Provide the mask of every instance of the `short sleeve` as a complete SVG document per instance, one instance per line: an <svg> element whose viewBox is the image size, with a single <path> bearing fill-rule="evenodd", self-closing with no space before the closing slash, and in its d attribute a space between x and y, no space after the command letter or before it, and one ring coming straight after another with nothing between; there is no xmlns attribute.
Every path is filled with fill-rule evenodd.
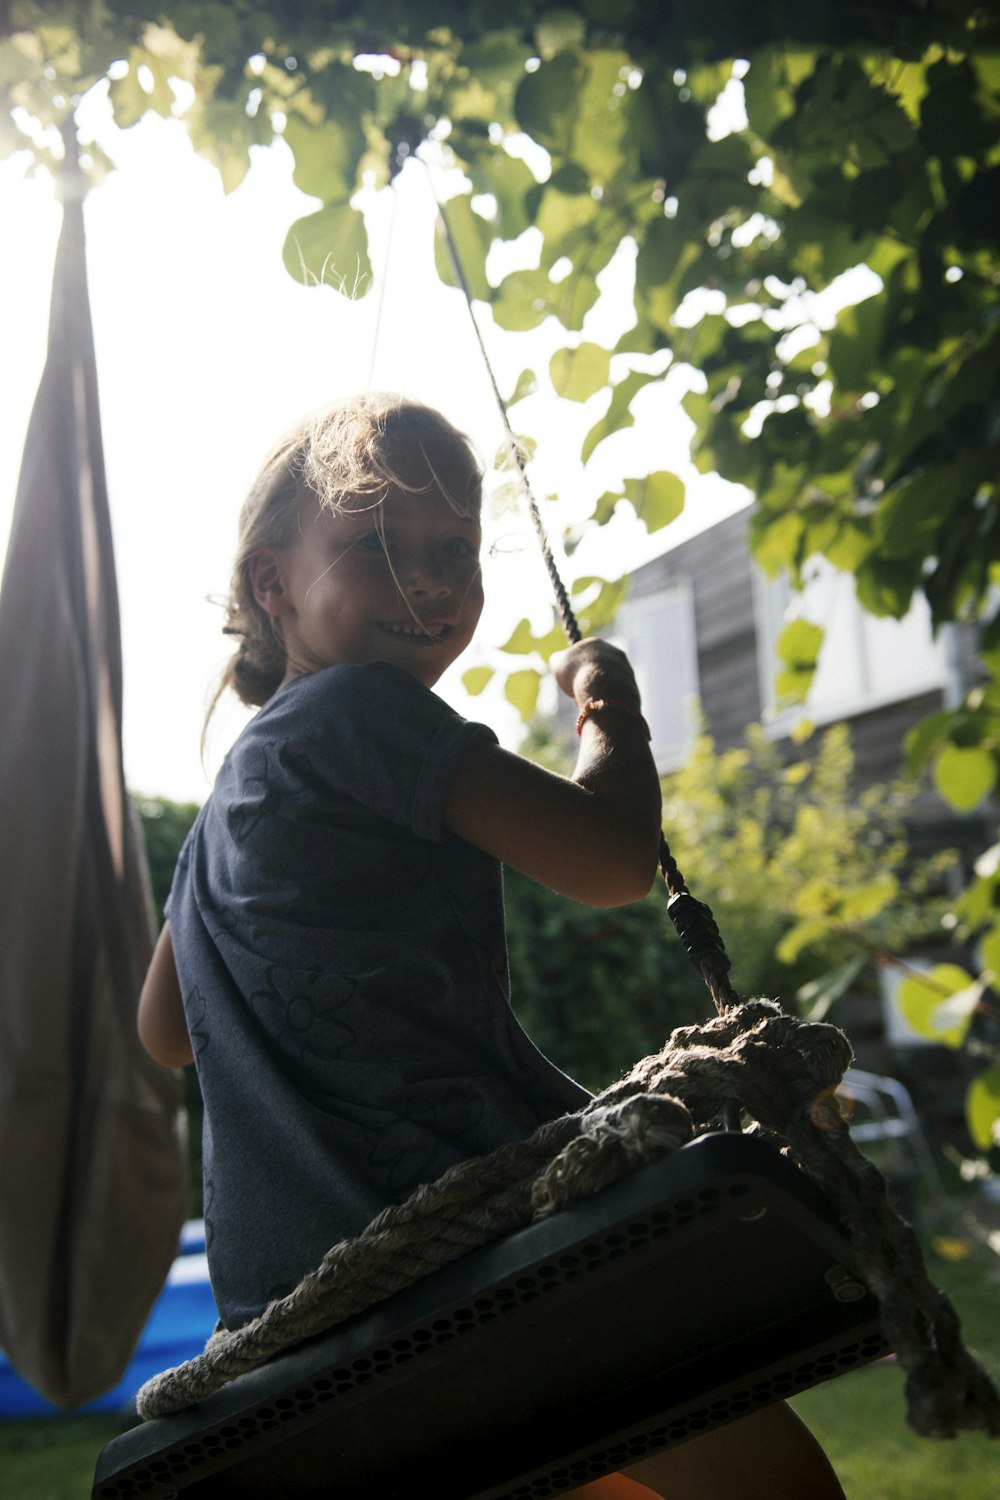
<svg viewBox="0 0 1000 1500"><path fill-rule="evenodd" d="M169 922L171 913L171 905L175 889L182 881L186 879L197 828L204 816L204 808L198 814L195 821L189 829L183 841L176 860L170 889L164 903L164 918Z"/></svg>
<svg viewBox="0 0 1000 1500"><path fill-rule="evenodd" d="M255 721L256 734L265 734L303 783L312 782L355 802L424 838L441 839L444 803L459 760L473 744L498 742L489 726L465 719L422 683L387 662L330 667L291 681Z"/></svg>

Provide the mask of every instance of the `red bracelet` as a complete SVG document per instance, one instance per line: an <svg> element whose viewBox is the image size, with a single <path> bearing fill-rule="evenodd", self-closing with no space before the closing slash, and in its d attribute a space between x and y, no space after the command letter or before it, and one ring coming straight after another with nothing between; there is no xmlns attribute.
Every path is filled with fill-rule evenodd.
<svg viewBox="0 0 1000 1500"><path fill-rule="evenodd" d="M651 740L651 733L646 719L638 709L627 703L617 699L611 698L591 699L585 702L578 716L576 726L577 734L581 735L584 722L591 714L608 709L618 709L628 714L641 724L647 740Z"/></svg>

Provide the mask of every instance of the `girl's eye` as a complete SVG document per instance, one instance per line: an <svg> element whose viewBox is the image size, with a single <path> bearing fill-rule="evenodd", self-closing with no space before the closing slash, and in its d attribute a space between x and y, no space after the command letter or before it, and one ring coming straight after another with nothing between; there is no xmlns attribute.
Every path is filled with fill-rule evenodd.
<svg viewBox="0 0 1000 1500"><path fill-rule="evenodd" d="M370 553L381 554L387 550L380 532L374 531L362 534L357 543L359 549Z"/></svg>
<svg viewBox="0 0 1000 1500"><path fill-rule="evenodd" d="M458 560L466 560L476 555L477 550L465 537L456 537L448 540L444 545L444 549L447 555Z"/></svg>

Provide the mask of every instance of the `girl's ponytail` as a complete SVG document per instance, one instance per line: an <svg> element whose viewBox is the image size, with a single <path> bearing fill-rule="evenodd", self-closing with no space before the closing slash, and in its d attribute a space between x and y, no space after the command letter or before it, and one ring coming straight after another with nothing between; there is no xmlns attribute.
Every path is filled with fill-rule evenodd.
<svg viewBox="0 0 1000 1500"><path fill-rule="evenodd" d="M206 729L221 696L230 687L246 706L263 707L280 685L286 672L287 656L278 621L261 608L256 599L250 574L250 561L262 548L287 548L295 540L302 484L300 473L303 449L312 423L304 423L286 436L267 458L243 506L240 517L238 549L225 608L227 617L222 632L238 641L237 649L224 667L206 715Z"/></svg>
<svg viewBox="0 0 1000 1500"><path fill-rule="evenodd" d="M272 617L266 615L264 624L258 617L259 612L252 612L242 607L235 607L231 598L224 633L238 638L238 647L223 671L219 692L231 687L247 706L263 706L280 685L285 673L287 661L285 649Z"/></svg>

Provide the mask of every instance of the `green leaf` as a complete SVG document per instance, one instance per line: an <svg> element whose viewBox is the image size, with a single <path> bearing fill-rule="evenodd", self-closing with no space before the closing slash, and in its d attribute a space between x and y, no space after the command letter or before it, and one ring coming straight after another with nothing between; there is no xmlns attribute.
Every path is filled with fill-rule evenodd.
<svg viewBox="0 0 1000 1500"><path fill-rule="evenodd" d="M582 446L581 455L583 463L587 463L597 446L609 436L616 432L633 425L635 420L630 410L631 401L642 387L661 376L640 372L632 372L613 388L607 412L589 431Z"/></svg>
<svg viewBox="0 0 1000 1500"><path fill-rule="evenodd" d="M983 938L981 944L981 959L984 971L988 971L991 976L990 982L995 988L1000 980L1000 920L998 920Z"/></svg>
<svg viewBox="0 0 1000 1500"><path fill-rule="evenodd" d="M450 233L459 267L473 299L489 302L493 296L493 290L486 276L486 257L493 239L491 226L471 208L471 195L457 195L442 206L442 216ZM460 284L453 264L445 223L439 223L435 241L435 264L440 279L447 285L455 287Z"/></svg>
<svg viewBox="0 0 1000 1500"><path fill-rule="evenodd" d="M667 471L658 471L642 478L629 478L624 481L624 494L632 504L638 519L642 521L649 533L657 531L678 517L684 508L685 490L683 482L675 475Z"/></svg>
<svg viewBox="0 0 1000 1500"><path fill-rule="evenodd" d="M981 1150L986 1151L997 1145L1000 1138L1000 1065L994 1065L976 1078L967 1092L965 1104L967 1125L973 1141Z"/></svg>
<svg viewBox="0 0 1000 1500"><path fill-rule="evenodd" d="M922 558L894 559L873 551L861 562L856 573L856 591L859 603L872 614L902 619L910 607L914 590L920 579Z"/></svg>
<svg viewBox="0 0 1000 1500"><path fill-rule="evenodd" d="M943 57L927 70L928 91L922 102L920 125L921 135L929 151L950 157L966 154L971 156L995 141L995 118L992 111L981 111L977 97L978 80L967 57L955 58Z"/></svg>
<svg viewBox="0 0 1000 1500"><path fill-rule="evenodd" d="M284 138L294 155L293 181L304 192L327 202L347 199L353 190L356 162L351 134L339 120L330 117L317 126L311 126L299 116L290 115L284 131Z"/></svg>
<svg viewBox="0 0 1000 1500"><path fill-rule="evenodd" d="M783 41L754 51L744 86L746 108L751 127L764 141L769 140L776 125L795 114L795 88L812 73L815 63L815 54L811 52L795 52Z"/></svg>
<svg viewBox="0 0 1000 1500"><path fill-rule="evenodd" d="M466 70L481 88L487 90L493 95L493 111L485 118L506 123L510 120L514 90L524 75L524 65L533 50L525 36L520 31L500 25L494 30L484 30L474 39L465 38L459 57L461 72ZM442 102L448 106L441 111L452 119L449 97Z"/></svg>
<svg viewBox="0 0 1000 1500"><path fill-rule="evenodd" d="M873 368L880 345L886 310L886 298L872 296L860 304L846 308L840 314L829 344L829 363L840 390L847 392L861 392L871 388Z"/></svg>
<svg viewBox="0 0 1000 1500"><path fill-rule="evenodd" d="M518 711L525 722L531 719L536 710L541 678L541 673L534 669L526 668L510 674L506 681L504 690L506 698Z"/></svg>
<svg viewBox="0 0 1000 1500"><path fill-rule="evenodd" d="M492 147L477 153L474 164L473 180L477 190L492 193L497 201L497 232L503 239L515 239L533 223L533 217L528 206L529 195L537 188L536 179L527 164L521 159L509 156L504 150Z"/></svg>
<svg viewBox="0 0 1000 1500"><path fill-rule="evenodd" d="M825 939L835 930L836 924L831 917L816 917L799 921L782 937L775 950L780 962L790 965L795 963L803 951L816 943Z"/></svg>
<svg viewBox="0 0 1000 1500"><path fill-rule="evenodd" d="M603 186L614 181L634 150L634 120L632 108L633 95L628 90L621 92L622 72L632 66L628 53L614 49L589 51L586 77L579 94L572 138L572 158L584 167L593 183Z"/></svg>
<svg viewBox="0 0 1000 1500"><path fill-rule="evenodd" d="M925 717L907 734L904 743L906 772L911 775L921 770L933 751L947 737L948 729L955 716L948 710L942 710Z"/></svg>
<svg viewBox="0 0 1000 1500"><path fill-rule="evenodd" d="M972 811L992 790L997 781L997 766L995 756L988 750L978 746L963 747L949 743L937 754L933 769L934 781L940 793L953 807L962 812Z"/></svg>
<svg viewBox="0 0 1000 1500"><path fill-rule="evenodd" d="M636 117L629 91L622 92L621 71L632 64L626 53L613 49L594 49L584 54L574 49L560 51L523 79L515 96L515 110L520 127L562 163L569 162L584 170L592 183L603 185L611 182L624 166L635 146Z"/></svg>
<svg viewBox="0 0 1000 1500"><path fill-rule="evenodd" d="M533 632L529 620L523 618L500 649L511 654L526 655L537 652L547 661L550 655L566 645L565 634L560 624L554 625L549 631L540 636Z"/></svg>
<svg viewBox="0 0 1000 1500"><path fill-rule="evenodd" d="M576 608L583 635L597 634L612 623L629 591L629 580L627 576L621 579L609 581L595 576L588 576L576 579L570 589L574 597L584 594L590 594L585 602Z"/></svg>
<svg viewBox="0 0 1000 1500"><path fill-rule="evenodd" d="M847 991L868 960L866 954L862 952L855 955L847 962L800 987L796 995L803 1018L811 1022L822 1022L836 1000Z"/></svg>
<svg viewBox="0 0 1000 1500"><path fill-rule="evenodd" d="M508 112L511 93L511 86L497 88L492 85L497 74L491 70L479 71L475 57L478 48L463 49L461 61L467 65L449 78L441 95L439 106L453 125L471 124L479 129ZM520 68L515 62L514 73L520 75ZM493 79L488 75L493 72Z"/></svg>
<svg viewBox="0 0 1000 1500"><path fill-rule="evenodd" d="M565 348L555 352L550 362L550 378L558 395L572 401L583 402L607 384L610 370L610 353L595 343L583 342L573 349Z"/></svg>
<svg viewBox="0 0 1000 1500"><path fill-rule="evenodd" d="M773 578L785 568L794 575L800 560L805 522L801 515L793 511L761 511L750 517L750 539L755 558L767 574Z"/></svg>
<svg viewBox="0 0 1000 1500"><path fill-rule="evenodd" d="M251 117L246 108L248 88L244 85L235 99L211 94L197 98L188 116L188 127L193 147L218 168L225 193L231 193L243 180L250 166L250 146L265 143L273 139L273 131L268 114L261 109Z"/></svg>
<svg viewBox="0 0 1000 1500"><path fill-rule="evenodd" d="M635 297L637 310L658 328L670 335L676 333L672 321L678 302L677 285L682 275L701 255L701 247L691 241L682 223L677 220L671 221L661 217L649 225L638 252L635 271L636 285Z"/></svg>
<svg viewBox="0 0 1000 1500"><path fill-rule="evenodd" d="M974 495L981 480L989 477L978 454L970 461L927 466L886 491L879 508L877 523L881 554L888 558L922 557L936 553L938 539L958 507Z"/></svg>
<svg viewBox="0 0 1000 1500"><path fill-rule="evenodd" d="M961 893L956 904L959 915L973 928L1000 922L1000 844L995 844L984 852L976 863L976 877ZM991 929L991 937L995 934L996 926Z"/></svg>
<svg viewBox="0 0 1000 1500"><path fill-rule="evenodd" d="M867 884L849 889L842 897L839 904L839 913L842 920L847 923L857 923L878 915L897 897L899 890L899 883L893 875L885 875Z"/></svg>
<svg viewBox="0 0 1000 1500"><path fill-rule="evenodd" d="M513 392L506 403L509 408L521 400L535 394L538 388L538 378L533 370L525 369L520 374Z"/></svg>
<svg viewBox="0 0 1000 1500"><path fill-rule="evenodd" d="M524 331L537 327L552 311L549 298L553 288L546 272L540 268L514 271L506 276L493 295L492 310L494 319L499 326L511 331Z"/></svg>
<svg viewBox="0 0 1000 1500"><path fill-rule="evenodd" d="M121 128L127 128L136 123L152 107L152 101L139 82L137 68L144 58L134 55L127 74L110 82L109 95L114 113L115 123Z"/></svg>
<svg viewBox="0 0 1000 1500"><path fill-rule="evenodd" d="M608 523L614 514L618 504L624 497L622 490L604 492L595 503L591 519L595 525L602 526Z"/></svg>
<svg viewBox="0 0 1000 1500"><path fill-rule="evenodd" d="M845 520L838 514L832 521L829 538L820 545L815 526L810 533L810 540L841 572L854 572L872 551L874 544L868 529ZM825 487L822 477L819 487Z"/></svg>
<svg viewBox="0 0 1000 1500"><path fill-rule="evenodd" d="M599 296L599 289L595 277L583 271L574 271L551 290L551 311L557 316L564 327L571 331L580 331L587 314L595 304Z"/></svg>
<svg viewBox="0 0 1000 1500"><path fill-rule="evenodd" d="M535 72L526 74L515 95L515 112L521 129L546 149L561 156L569 155L571 146L583 69L578 58L569 52L562 52L541 65Z"/></svg>
<svg viewBox="0 0 1000 1500"><path fill-rule="evenodd" d="M776 691L780 699L792 702L804 702L813 681L824 636L823 628L803 618L791 622L783 628L776 643L776 655L786 665L776 678Z"/></svg>
<svg viewBox="0 0 1000 1500"><path fill-rule="evenodd" d="M935 966L927 974L909 975L901 981L897 994L897 1003L905 1019L918 1034L944 1045L956 1048L962 1045L969 1027L972 1015L980 1003L982 987L959 965L944 964Z"/></svg>
<svg viewBox="0 0 1000 1500"><path fill-rule="evenodd" d="M539 54L544 59L549 59L559 52L583 44L587 26L578 11L567 9L553 9L543 13L535 26L535 39Z"/></svg>
<svg viewBox="0 0 1000 1500"><path fill-rule="evenodd" d="M367 292L371 279L371 267L368 255L367 236L363 215L346 202L328 204L322 209L295 222L288 232L283 251L284 265L293 278L308 286L325 284L333 286L344 295L355 298Z"/></svg>
<svg viewBox="0 0 1000 1500"><path fill-rule="evenodd" d="M466 692L471 696L477 696L482 693L495 674L493 669L487 666L477 666L468 669L464 672L461 679Z"/></svg>

